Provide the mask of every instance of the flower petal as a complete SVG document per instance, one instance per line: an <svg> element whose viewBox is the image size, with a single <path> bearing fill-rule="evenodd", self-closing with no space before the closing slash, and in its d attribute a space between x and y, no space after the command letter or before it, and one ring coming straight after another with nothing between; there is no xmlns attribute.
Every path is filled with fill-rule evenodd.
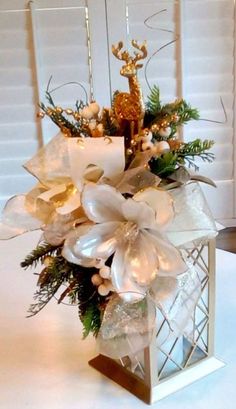
<svg viewBox="0 0 236 409"><path fill-rule="evenodd" d="M141 286L145 286L149 285L156 277L158 272L159 262L159 258L156 246L154 242L150 240L149 235L144 231L139 233L139 234L134 242L131 241L125 253L125 263L126 269L137 284Z"/></svg>
<svg viewBox="0 0 236 409"><path fill-rule="evenodd" d="M78 256L78 255L75 250L75 246L78 239L79 238L84 235L92 228L92 224L84 224L82 225L81 225L70 233L65 240L62 252L62 256L68 261L75 264L81 265L85 267L92 267L96 265L96 260L90 258Z"/></svg>
<svg viewBox="0 0 236 409"><path fill-rule="evenodd" d="M40 228L42 224L42 222L28 212L25 206L25 195L18 195L20 196L15 196L8 200L3 210L2 215L2 221L0 224L0 239L5 240L9 239L30 231L36 230Z"/></svg>
<svg viewBox="0 0 236 409"><path fill-rule="evenodd" d="M133 302L144 298L145 296L146 288L138 286L138 284L134 282L130 276L126 268L125 259L125 246L119 246L116 250L113 259L111 267L111 275L112 283L115 289L119 296L127 302Z"/></svg>
<svg viewBox="0 0 236 409"><path fill-rule="evenodd" d="M82 207L79 208L69 214L62 214L55 212L52 214L50 223L46 224L41 227L44 232L43 234L45 241L55 246L61 244L68 235L70 231L74 229L74 226L83 223L88 222L88 220L85 216Z"/></svg>
<svg viewBox="0 0 236 409"><path fill-rule="evenodd" d="M115 237L115 233L118 227L120 226L120 222L106 222L108 223L103 223L92 226L88 233L77 238L76 243L74 247L75 254L82 257L91 258L101 258L106 260L109 257L114 253L117 244L117 240Z"/></svg>
<svg viewBox="0 0 236 409"><path fill-rule="evenodd" d="M61 206L57 208L56 212L59 214L64 215L69 214L79 208L80 208L81 204L80 197L80 193L78 192L76 193L71 195L65 203Z"/></svg>
<svg viewBox="0 0 236 409"><path fill-rule="evenodd" d="M182 258L180 253L163 235L159 233L155 230L148 230L147 234L147 238L155 244L157 251L159 263L159 269L158 274L165 276L176 276L185 272L188 268L186 264Z"/></svg>
<svg viewBox="0 0 236 409"><path fill-rule="evenodd" d="M163 190L150 187L146 189L135 194L133 198L135 201L147 203L156 213L156 223L160 229L160 227L164 227L172 221L174 216L173 199L170 194Z"/></svg>
<svg viewBox="0 0 236 409"><path fill-rule="evenodd" d="M122 203L125 203L125 198L114 188L108 185L98 185L90 183L85 186L82 195L82 204L83 208L89 219L97 223L100 223L112 221L125 221L121 210Z"/></svg>
<svg viewBox="0 0 236 409"><path fill-rule="evenodd" d="M127 199L122 205L122 210L124 217L126 220L136 222L139 228L152 228L155 223L155 213L152 208L145 203L139 203L135 201L132 199Z"/></svg>

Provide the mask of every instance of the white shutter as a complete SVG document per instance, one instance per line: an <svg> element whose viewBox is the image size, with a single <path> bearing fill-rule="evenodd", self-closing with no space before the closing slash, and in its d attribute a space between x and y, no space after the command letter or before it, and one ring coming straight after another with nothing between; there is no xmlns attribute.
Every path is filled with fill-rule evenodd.
<svg viewBox="0 0 236 409"><path fill-rule="evenodd" d="M30 38L30 19L29 12L26 1L20 0L9 1L1 0L0 5L0 52L1 56L0 69L0 209L8 197L20 192L28 190L34 182L32 178L26 174L21 165L25 160L35 152L39 145L39 134L37 126L35 122L35 106L36 102L34 84L34 73L32 67L32 61L31 57L32 49Z"/></svg>
<svg viewBox="0 0 236 409"><path fill-rule="evenodd" d="M15 194L27 191L35 182L34 178L27 174L21 165L34 154L42 141L41 126L40 122L36 120L37 105L40 100L45 100L44 96L49 77L53 76L52 84L53 88L71 81L83 83L90 99L90 90L103 106L110 102L109 72L108 65L106 19L106 13L104 0L45 0L37 0L29 2L25 0L0 0L0 50L1 54L0 73L0 209L9 197ZM64 106L74 106L75 101L81 98L85 99L84 94L78 86L66 86L53 94L56 102ZM58 129L49 120L43 120L44 142L57 133ZM92 61L91 70L89 63L89 56Z"/></svg>
<svg viewBox="0 0 236 409"><path fill-rule="evenodd" d="M215 216L222 219L230 219L235 216L234 201L234 190L235 186L234 173L234 160L233 156L234 144L233 108L234 94L234 15L234 0L210 0L198 1L186 0L183 5L184 38L185 96L190 103L200 109L201 117L224 122L224 113L220 101L221 96L227 113L227 123L223 124L202 121L189 123L185 128L185 140L191 140L198 137L211 139L215 141L214 151L216 158L212 164L199 162L200 173L208 176L216 181L217 189L204 188L206 194Z"/></svg>
<svg viewBox="0 0 236 409"><path fill-rule="evenodd" d="M44 97L49 79L52 76L51 88L55 88L70 82L76 82L81 84L85 88L89 101L92 97L98 99L101 104L107 104L110 99L109 78L107 48L107 35L105 23L105 6L104 1L98 0L95 5L93 1L77 0L36 0L32 9L32 15L34 23L34 47L38 76L38 83L40 99L45 101ZM81 87L74 85L67 85L52 94L54 101L60 106L74 108L76 100L86 100L86 95ZM44 140L46 141L54 135L57 129L50 120L43 120L43 126Z"/></svg>
<svg viewBox="0 0 236 409"><path fill-rule="evenodd" d="M147 71L149 81L151 85L159 85L163 102L170 101L176 97L183 97L195 107L199 108L201 117L224 122L224 114L220 102L220 96L223 100L228 119L226 124L218 124L201 121L194 121L184 128L184 140L189 141L197 138L206 139L212 139L216 142L213 150L216 156L214 164L199 163L201 173L215 180L219 189L203 187L215 217L223 219L232 219L234 215L234 191L235 183L233 171L234 167L233 158L234 128L233 130L234 66L233 52L234 48L234 0L181 0L177 1L133 0L124 0L119 2L112 0L107 0L108 10L108 30L110 42L116 43L122 38L127 44L127 39L147 40L149 55L180 33L180 40L160 51L152 60ZM112 90L121 89L127 89L127 81L119 77L120 64L110 53ZM145 97L149 91L141 69L139 75ZM144 24L144 20L153 15L148 24L153 28L147 28ZM161 28L174 31L173 35L154 28ZM168 11L155 15L161 9Z"/></svg>

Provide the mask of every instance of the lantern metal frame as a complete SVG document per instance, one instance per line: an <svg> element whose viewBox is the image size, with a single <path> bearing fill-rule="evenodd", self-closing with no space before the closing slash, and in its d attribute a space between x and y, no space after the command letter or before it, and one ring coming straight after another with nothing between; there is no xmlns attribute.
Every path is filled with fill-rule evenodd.
<svg viewBox="0 0 236 409"><path fill-rule="evenodd" d="M201 282L201 295L198 301L191 318L192 322L192 343L188 339L182 336L176 337L170 342L165 350L165 343L163 347L157 346L158 337L160 337L166 321L166 317L159 318L159 324L153 336L151 344L140 353L131 359L128 356L116 361L102 355L97 356L89 362L91 366L126 389L146 403L151 404L173 393L224 366L223 362L215 357L214 337L215 315L215 239L211 239L206 242L182 250L183 255L192 262ZM176 357L176 347L177 349L177 357L181 347L181 362ZM162 359L159 358L162 353Z"/></svg>

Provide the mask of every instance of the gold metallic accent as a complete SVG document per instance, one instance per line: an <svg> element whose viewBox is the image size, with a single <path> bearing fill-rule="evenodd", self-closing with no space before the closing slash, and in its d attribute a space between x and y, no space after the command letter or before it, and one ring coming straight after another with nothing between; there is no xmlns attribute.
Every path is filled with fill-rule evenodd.
<svg viewBox="0 0 236 409"><path fill-rule="evenodd" d="M159 131L160 130L160 126L156 124L153 124L151 127L151 131L154 132L154 133Z"/></svg>
<svg viewBox="0 0 236 409"><path fill-rule="evenodd" d="M55 109L56 113L61 114L63 111L64 110L60 107L58 105Z"/></svg>
<svg viewBox="0 0 236 409"><path fill-rule="evenodd" d="M53 110L51 108L47 108L46 113L49 117L50 116L53 114Z"/></svg>
<svg viewBox="0 0 236 409"><path fill-rule="evenodd" d="M73 113L74 113L72 109L68 108L66 110L65 108L65 113L68 115L73 115Z"/></svg>
<svg viewBox="0 0 236 409"><path fill-rule="evenodd" d="M79 120L80 119L80 115L79 112L74 112L73 115L76 120Z"/></svg>
<svg viewBox="0 0 236 409"><path fill-rule="evenodd" d="M104 139L104 141L107 141L108 143L109 144L113 142L111 137L107 136L105 136Z"/></svg>
<svg viewBox="0 0 236 409"><path fill-rule="evenodd" d="M130 156L133 154L133 150L130 148L129 147L126 151L126 153L129 157Z"/></svg>
<svg viewBox="0 0 236 409"><path fill-rule="evenodd" d="M77 139L77 143L80 145L84 147L84 138L80 137Z"/></svg>
<svg viewBox="0 0 236 409"><path fill-rule="evenodd" d="M38 112L37 115L38 118L43 119L45 117L45 113L41 111L42 112Z"/></svg>
<svg viewBox="0 0 236 409"><path fill-rule="evenodd" d="M140 45L134 40L132 40L132 44L134 48L138 49L141 53L135 52L133 58L127 50L122 52L120 51L123 47L123 43L119 42L117 46L112 45L112 53L117 59L125 61L125 65L121 67L120 74L128 79L129 83L129 93L124 92L120 92L115 96L114 105L114 110L116 117L118 121L122 121L124 119L130 121L136 121L143 120L145 109L141 88L137 78L137 71L144 65L136 63L140 60L146 58L147 54L146 42Z"/></svg>

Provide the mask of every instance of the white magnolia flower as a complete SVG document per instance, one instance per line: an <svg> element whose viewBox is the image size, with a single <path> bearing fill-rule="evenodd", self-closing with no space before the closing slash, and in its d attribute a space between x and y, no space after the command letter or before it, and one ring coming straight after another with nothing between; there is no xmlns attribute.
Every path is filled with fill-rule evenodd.
<svg viewBox="0 0 236 409"><path fill-rule="evenodd" d="M150 188L143 192L137 194L132 198L126 199L113 187L106 185L86 184L82 194L82 206L88 218L92 223L80 226L72 232L65 242L63 256L69 261L85 266L95 266L98 259L106 260L113 255L111 267L111 280L116 291L124 296L128 300L143 297L147 289L158 274L174 276L184 272L187 268L178 251L164 236L162 231L173 216L172 199L168 193L154 188Z"/></svg>

